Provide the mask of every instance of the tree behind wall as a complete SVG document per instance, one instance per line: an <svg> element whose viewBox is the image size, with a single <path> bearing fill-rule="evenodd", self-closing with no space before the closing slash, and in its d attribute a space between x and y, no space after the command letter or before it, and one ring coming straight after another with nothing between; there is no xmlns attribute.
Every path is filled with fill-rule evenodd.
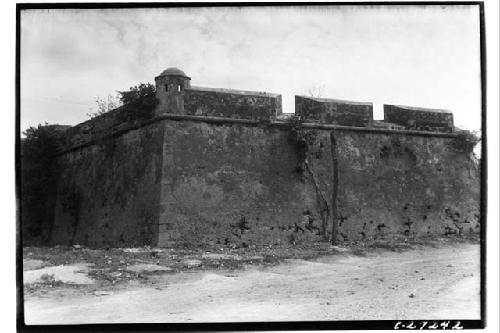
<svg viewBox="0 0 500 333"><path fill-rule="evenodd" d="M87 113L87 116L91 119L92 119L110 111L111 111L121 106L122 104L120 100L120 95L118 94L115 96L108 94L107 98L95 97L94 99L97 106L97 108L96 112Z"/></svg>
<svg viewBox="0 0 500 333"><path fill-rule="evenodd" d="M156 98L156 89L155 85L148 83L141 83L136 86L130 87L129 91L118 91L120 103L124 106L121 107L125 110L129 110L129 113L132 114L134 119L148 119L152 117L154 113L153 111L158 103L158 101Z"/></svg>
<svg viewBox="0 0 500 333"><path fill-rule="evenodd" d="M50 240L50 234L54 217L54 211L56 184L58 169L55 156L61 144L64 132L70 126L52 125L45 124L35 127L31 127L24 131L25 138L21 140L21 163L20 167L21 177L20 194L22 239L23 245L34 245L47 244Z"/></svg>

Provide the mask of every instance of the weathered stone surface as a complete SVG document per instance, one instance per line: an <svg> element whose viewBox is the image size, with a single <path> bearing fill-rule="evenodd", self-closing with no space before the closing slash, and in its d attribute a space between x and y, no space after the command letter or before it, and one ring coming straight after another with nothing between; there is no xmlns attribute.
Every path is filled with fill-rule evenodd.
<svg viewBox="0 0 500 333"><path fill-rule="evenodd" d="M182 124L166 122L164 147L163 184L170 184L162 187L159 239L159 245L173 241L183 244L205 244L211 242L227 246L235 244L243 246L253 243L260 244L287 244L295 229L295 224L301 222L304 210L315 211L316 201L312 185L302 183L295 170L297 159L294 149L289 143L287 132L274 128L250 126L231 124L216 126L204 123L186 122Z"/></svg>
<svg viewBox="0 0 500 333"><path fill-rule="evenodd" d="M383 121L379 120L373 120L372 125L372 127L377 128L387 129L396 130L405 130L406 128L405 126L393 123Z"/></svg>
<svg viewBox="0 0 500 333"><path fill-rule="evenodd" d="M295 113L303 119L310 122L317 122L321 123L360 127L366 127L370 125L373 119L373 107L372 103L355 102L322 98L299 96L295 96Z"/></svg>
<svg viewBox="0 0 500 333"><path fill-rule="evenodd" d="M467 155L457 153L450 148L450 143L453 138L442 138L422 136L363 134L345 132L339 139L339 200L341 228L344 239L382 239L402 235L406 237L417 237L464 232L479 232L479 168Z"/></svg>
<svg viewBox="0 0 500 333"><path fill-rule="evenodd" d="M404 126L407 129L440 132L453 132L454 127L453 120L453 115L450 111L437 109L432 109L413 107L409 106L391 105L384 104L384 121L397 124Z"/></svg>
<svg viewBox="0 0 500 333"><path fill-rule="evenodd" d="M277 116L282 113L282 108L281 95L270 93L208 88L200 87L193 87L184 91L184 110L186 114L204 116L217 116L231 118L258 120L275 120Z"/></svg>
<svg viewBox="0 0 500 333"><path fill-rule="evenodd" d="M153 112L147 109L143 109L132 106L122 106L76 125L67 129L65 133L66 143L63 149L68 149L76 146L88 144L93 141L101 139L109 135L126 129L132 126L138 125L142 122L153 117Z"/></svg>
<svg viewBox="0 0 500 333"><path fill-rule="evenodd" d="M299 243L321 240L322 206L310 174L297 172L298 154L286 128L271 126L256 126L232 123L222 124L165 119L92 146L66 153L59 158L65 167L59 181L55 225L53 236L55 242L69 244L130 246L147 244L161 246L219 244L225 246L238 246ZM479 170L470 157L449 147L454 138L338 130L336 134L339 160L339 189L338 200L341 238L347 240L388 239L395 237L417 237L479 231ZM332 161L330 149L330 130L310 129L317 138L308 153L308 160L323 195L331 205Z"/></svg>
<svg viewBox="0 0 500 333"><path fill-rule="evenodd" d="M310 97L296 96L296 114L309 123L299 130L306 132L300 143L293 137L289 124L282 122L290 117L282 114L281 95L237 90L191 87L189 77L179 69L169 68L156 77L156 98L150 94L144 101L129 104L70 128L61 128L67 139L66 145L56 160L59 170L56 193L49 189L42 205L23 206L23 229L40 221L35 220L41 215L43 221L55 221L43 225L55 244L80 244L86 246L154 246L169 247L178 245L201 246L235 246L292 244L322 240L332 226L323 224L332 208L333 171L331 133L333 126L321 126L310 123L334 124L345 126L334 130L338 160L338 206L341 240L387 239L394 237L417 237L479 231L479 168L469 155L453 148L453 135L438 133L403 133L407 130L453 132L453 117L448 111L384 105L385 121L373 121L373 104ZM345 127L372 127L368 129L350 129ZM239 122L220 118L233 118Z"/></svg>
<svg viewBox="0 0 500 333"><path fill-rule="evenodd" d="M54 227L52 231L52 240L58 244L80 244L89 246L123 246L150 245L155 243L157 235L161 179L164 124L155 123L136 130L128 132L120 136L104 140L97 144L79 149L62 155L58 159L62 172L58 180Z"/></svg>
<svg viewBox="0 0 500 333"><path fill-rule="evenodd" d="M166 123L164 166L164 184L173 184L162 188L159 243L176 240L186 244L202 244L212 241L221 244L279 244L320 239L321 218L317 195L309 177L303 177L296 172L297 155L288 138L288 133L283 130L240 125L216 126L200 123L184 123L180 132L175 123ZM458 154L448 147L451 138L445 138L343 131L338 131L339 161L339 210L342 236L346 240L385 238L396 236L411 237L458 232L458 228L447 229L454 213L464 232L478 232L479 175L475 165L467 156ZM329 130L317 132L320 141L310 150L310 162L326 198L330 201L332 181Z"/></svg>

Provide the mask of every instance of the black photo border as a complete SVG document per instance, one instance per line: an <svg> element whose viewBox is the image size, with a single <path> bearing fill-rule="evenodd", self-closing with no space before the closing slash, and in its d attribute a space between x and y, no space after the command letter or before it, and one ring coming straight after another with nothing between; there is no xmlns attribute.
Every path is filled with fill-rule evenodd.
<svg viewBox="0 0 500 333"><path fill-rule="evenodd" d="M15 88L15 153L16 215L16 307L17 311L16 322L17 330L23 332L114 332L175 331L267 331L326 330L393 330L398 322L409 324L412 320L418 331L418 324L424 321L433 322L420 317L409 320L366 320L344 321L259 322L217 323L111 324L57 325L25 325L24 320L24 309L22 239L20 193L21 185L20 164L20 148L21 142L20 115L21 102L20 98L21 14L22 10L39 9L111 9L134 8L168 8L191 7L255 7L278 6L375 6L379 5L390 6L440 6L444 5L467 6L479 6L480 35L481 119L481 134L482 144L481 148L480 231L480 241L481 291L480 295L481 313L481 320L460 320L460 318L444 318L437 323L449 321L451 326L458 321L464 329L481 329L486 327L486 235L487 225L486 221L487 209L487 147L486 72L486 46L484 1L416 1L412 2L392 1L360 1L358 2L198 2L187 2L165 3L154 2L76 3L17 3L16 7Z"/></svg>

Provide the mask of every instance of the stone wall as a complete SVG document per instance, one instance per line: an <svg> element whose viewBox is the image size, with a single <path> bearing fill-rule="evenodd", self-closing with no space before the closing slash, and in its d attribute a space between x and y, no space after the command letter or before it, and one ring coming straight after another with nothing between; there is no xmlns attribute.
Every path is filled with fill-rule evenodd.
<svg viewBox="0 0 500 333"><path fill-rule="evenodd" d="M159 122L113 137L109 137L97 143L68 152L60 156L58 160L62 172L57 183L57 198L55 206L55 219L52 235L52 241L57 244L85 244L91 246L114 246L155 244L158 230L158 208L159 204L162 172L162 149L164 126Z"/></svg>
<svg viewBox="0 0 500 333"><path fill-rule="evenodd" d="M322 221L321 195L331 204L333 175L329 130L313 129L318 139L307 155L321 193L316 191L311 174L297 172L298 155L286 129L236 125L217 126L194 123L166 123L163 178L166 186L162 188L162 213L160 217L159 244L164 245L179 242L183 244L234 244L238 246L253 244L284 244L321 239ZM475 164L467 157L451 149L449 143L452 138L345 131L336 131L339 161L339 190L338 199L341 240L347 241L358 240L389 239L393 237L417 237L479 231L479 176Z"/></svg>
<svg viewBox="0 0 500 333"><path fill-rule="evenodd" d="M300 118L282 121L281 95L270 93L191 87L190 78L177 68L167 68L156 80L156 97L124 106L66 130L66 142L56 160L60 172L55 193L47 195L43 210L54 211L52 242L60 244L83 244L91 246L183 245L196 246L210 245L241 246L272 244L291 244L328 239L330 235L334 180L338 182L337 205L341 241L407 238L479 232L480 171L470 152L456 151L457 134L453 134L453 118L450 113L437 110L384 105L385 121L373 121L373 104L311 97L296 96L296 113ZM338 176L333 173L333 156L337 156Z"/></svg>
<svg viewBox="0 0 500 333"><path fill-rule="evenodd" d="M63 151L72 148L76 146L85 145L101 139L113 133L124 131L131 127L141 125L144 121L153 117L153 113L154 107L144 107L140 109L134 106L129 106L125 105L113 110L107 112L81 123L71 127L66 130L66 140L65 145L61 147Z"/></svg>
<svg viewBox="0 0 500 333"><path fill-rule="evenodd" d="M453 132L454 127L453 124L453 115L450 111L435 109L430 109L406 106L390 105L384 104L384 117L385 121L405 126L406 129L427 131L440 132Z"/></svg>
<svg viewBox="0 0 500 333"><path fill-rule="evenodd" d="M255 92L224 89L220 89L197 87L192 87L184 91L184 113L189 115L208 116L215 116L231 118L259 120L275 120L277 116L282 113L282 104L281 95L262 92Z"/></svg>
<svg viewBox="0 0 500 333"><path fill-rule="evenodd" d="M323 98L308 97L302 96L295 96L295 114L299 116L306 121L357 127L366 127L371 125L373 118L373 107L372 103L367 103L346 101Z"/></svg>
<svg viewBox="0 0 500 333"><path fill-rule="evenodd" d="M276 122L272 124L222 122L214 124L193 116L193 120L160 119L151 124L105 140L101 143L69 152L59 158L66 168L59 179L53 240L57 243L78 243L90 245L121 245L197 246L218 244L240 246L255 244L290 244L322 240L324 206L321 197L331 205L333 175L330 135L331 128L311 125L308 129L316 139L306 155L315 177L298 169L299 155L286 124ZM470 157L453 150L451 143L453 136L404 134L400 132L334 129L339 162L339 185L338 202L341 240L348 241L479 232L479 171Z"/></svg>
<svg viewBox="0 0 500 333"><path fill-rule="evenodd" d="M312 185L302 182L295 172L297 158L285 132L275 128L232 124L213 125L199 122L165 122L166 130L164 149L163 180L159 236L159 245L168 245L172 243L191 244L208 244L237 245L287 243L295 236L300 237L296 231L297 225L302 226L303 219L308 215L313 222L309 228L317 228L316 200ZM305 237L312 237L306 233Z"/></svg>
<svg viewBox="0 0 500 333"><path fill-rule="evenodd" d="M361 239L388 238L398 235L413 237L479 232L479 188L480 180L478 166L465 154L454 151L451 145L453 138L397 134L370 134L346 131L338 138L339 154L339 209L341 225L341 233L344 239Z"/></svg>

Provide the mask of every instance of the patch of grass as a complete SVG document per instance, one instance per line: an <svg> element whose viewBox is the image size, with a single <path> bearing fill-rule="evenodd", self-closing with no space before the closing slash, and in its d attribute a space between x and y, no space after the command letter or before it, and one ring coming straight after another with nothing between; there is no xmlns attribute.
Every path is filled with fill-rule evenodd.
<svg viewBox="0 0 500 333"><path fill-rule="evenodd" d="M74 284L70 283L66 283L60 280L56 280L54 274L44 273L40 278L39 282L32 283L24 285L24 291L25 295L32 295L41 293L42 294L46 293L50 290L54 290L58 288L67 288L82 289L83 285Z"/></svg>
<svg viewBox="0 0 500 333"><path fill-rule="evenodd" d="M57 282L61 282L60 280L56 281L53 274L44 273L40 278L41 279L41 283L45 283L45 284L49 283L52 284Z"/></svg>

